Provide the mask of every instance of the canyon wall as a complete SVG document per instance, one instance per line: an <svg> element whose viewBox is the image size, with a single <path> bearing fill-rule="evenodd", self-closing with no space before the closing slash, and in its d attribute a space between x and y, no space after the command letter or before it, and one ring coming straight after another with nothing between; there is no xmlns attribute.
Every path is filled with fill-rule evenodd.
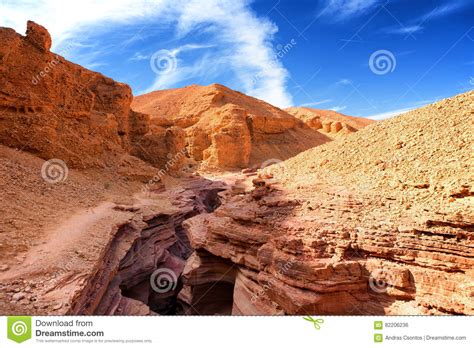
<svg viewBox="0 0 474 348"><path fill-rule="evenodd" d="M231 196L214 212L193 217L184 222L190 243L198 255L204 251L232 263L235 276L233 303L233 314L383 314L401 315L414 314L474 314L474 257L473 162L472 158L474 95L472 91L363 129L343 141L335 141L305 152L293 158L260 171L253 179L253 189ZM189 261L196 275L202 266L209 274L209 264ZM201 279L204 283L208 278L203 275ZM199 283L199 277L192 282Z"/></svg>
<svg viewBox="0 0 474 348"><path fill-rule="evenodd" d="M0 39L2 43L0 50L0 144L31 152L45 159L60 158L70 166L83 168L110 166L116 164L129 152L158 166L163 166L168 159L167 154L174 154L183 150L183 136L179 131L165 126L155 127L149 123L148 116L133 112L130 108L132 93L129 86L77 65L50 51L51 45L51 37L45 28L33 22L28 21L26 36L19 35L14 30L7 28L0 28ZM149 153L154 155L150 159Z"/></svg>

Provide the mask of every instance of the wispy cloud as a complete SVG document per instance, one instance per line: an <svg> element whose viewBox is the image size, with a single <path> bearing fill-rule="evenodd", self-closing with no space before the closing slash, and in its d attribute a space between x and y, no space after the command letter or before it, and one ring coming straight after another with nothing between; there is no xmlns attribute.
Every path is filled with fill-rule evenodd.
<svg viewBox="0 0 474 348"><path fill-rule="evenodd" d="M390 34L411 35L417 32L421 31L428 25L429 21L452 14L460 10L464 7L468 5L469 1L467 0L454 0L441 5L437 6L417 17L413 18L408 21L409 24L405 26L391 27L385 28L383 31Z"/></svg>
<svg viewBox="0 0 474 348"><path fill-rule="evenodd" d="M307 103L302 104L301 106L304 107L311 107L316 106L327 103L332 102L332 100L330 99L326 99L324 100L318 101Z"/></svg>
<svg viewBox="0 0 474 348"><path fill-rule="evenodd" d="M460 0L456 1L450 1L440 6L438 6L422 15L419 19L419 21L425 21L448 15L454 12L459 10L469 3L467 2L469 1Z"/></svg>
<svg viewBox="0 0 474 348"><path fill-rule="evenodd" d="M129 58L130 59L128 60L135 61L147 60L151 58L151 55L149 54L144 54L140 52L135 52L133 56Z"/></svg>
<svg viewBox="0 0 474 348"><path fill-rule="evenodd" d="M152 86L173 87L173 83L195 76L205 77L209 73L204 69L210 69L214 72L225 74L232 72L241 91L281 107L292 105L292 98L287 89L288 72L283 65L275 56L273 45L274 34L279 30L268 18L258 17L252 9L248 0L119 0L105 0L101 1L89 0L75 1L39 0L33 3L27 0L17 0L0 4L0 25L14 28L19 32L24 32L26 21L31 19L47 27L53 38L55 51L71 39L80 42L91 35L106 34L113 35L120 28L126 25L143 25L147 27L166 24L168 29L173 28L176 33L175 40L184 39L189 35L205 34L210 42L216 43L218 47L211 56L205 50L191 62L179 61L178 69L182 69L167 77L157 76ZM132 56L132 60L145 60L147 55L142 52ZM137 34L130 39L127 45L141 39L141 35ZM178 59L183 51L179 50L173 53ZM170 49L167 47L157 47L157 49ZM211 63L220 61L220 65Z"/></svg>
<svg viewBox="0 0 474 348"><path fill-rule="evenodd" d="M423 28L421 25L412 25L408 26L387 28L385 31L388 33L392 34L409 35L420 31L424 29Z"/></svg>
<svg viewBox="0 0 474 348"><path fill-rule="evenodd" d="M329 109L330 110L337 112L340 112L346 109L348 107L346 106L336 106Z"/></svg>
<svg viewBox="0 0 474 348"><path fill-rule="evenodd" d="M352 80L345 78L341 79L336 82L336 85L350 85L354 82Z"/></svg>
<svg viewBox="0 0 474 348"><path fill-rule="evenodd" d="M399 115L416 109L421 108L430 104L434 103L438 101L446 98L447 97L442 95L438 95L428 99L419 100L415 102L414 102L408 107L400 108L385 112L368 116L367 118L375 120L380 120L385 119Z"/></svg>
<svg viewBox="0 0 474 348"><path fill-rule="evenodd" d="M373 115L366 117L373 120L381 120L386 119L405 113L413 110L417 108L418 107L408 107L410 108L405 108L397 109L386 112Z"/></svg>
<svg viewBox="0 0 474 348"><path fill-rule="evenodd" d="M320 15L325 15L336 16L337 19L344 19L355 16L358 16L368 12L374 8L383 1L380 0L327 0L326 5L322 11L321 11Z"/></svg>

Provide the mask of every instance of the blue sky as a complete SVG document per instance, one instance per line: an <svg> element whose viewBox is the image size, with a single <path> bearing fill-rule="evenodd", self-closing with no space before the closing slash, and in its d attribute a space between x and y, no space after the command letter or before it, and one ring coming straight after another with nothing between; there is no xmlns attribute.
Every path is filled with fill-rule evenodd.
<svg viewBox="0 0 474 348"><path fill-rule="evenodd" d="M431 1L395 0L390 1L368 0L198 0L98 0L67 1L51 0L25 1L0 0L0 25L12 27L24 34L27 19L31 19L47 27L53 36L54 51L77 63L130 85L136 95L157 89L180 87L195 83L200 84L220 83L283 107L294 105L336 110L350 115L383 118L473 89L474 83L474 0Z"/></svg>

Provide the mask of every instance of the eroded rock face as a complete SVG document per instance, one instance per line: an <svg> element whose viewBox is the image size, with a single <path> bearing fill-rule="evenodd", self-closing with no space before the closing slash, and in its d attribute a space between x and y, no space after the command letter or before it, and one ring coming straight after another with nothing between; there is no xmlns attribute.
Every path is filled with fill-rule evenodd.
<svg viewBox="0 0 474 348"><path fill-rule="evenodd" d="M136 156L162 167L167 160L168 153L172 156L184 148L184 140L182 131L163 127L154 129L146 115L138 115L131 111L132 93L130 87L70 62L60 56L49 51L51 47L51 37L45 28L29 20L26 36L19 35L12 29L0 28L0 112L0 143L23 150L29 151L45 159L60 158L72 167L110 166L116 164L130 149ZM147 153L153 152L152 159Z"/></svg>
<svg viewBox="0 0 474 348"><path fill-rule="evenodd" d="M47 29L40 25L32 21L28 21L27 24L26 39L34 44L39 48L45 51L49 51L52 45L51 37Z"/></svg>
<svg viewBox="0 0 474 348"><path fill-rule="evenodd" d="M59 56L49 52L50 38L46 30L33 22L29 22L26 38L9 29L0 28L0 35L2 42L0 53L2 70L0 78L0 107L3 112L0 121L0 142L11 147L15 147L33 152L44 158L60 158L69 164L81 167L94 166L112 162L114 154L124 153L120 134L127 133L129 107L132 97L130 88L126 85L118 83L100 74L93 72L71 63Z"/></svg>
<svg viewBox="0 0 474 348"><path fill-rule="evenodd" d="M192 315L230 315L232 312L234 287L236 275L236 269L233 263L228 260L213 255L203 250L199 250L194 252L186 262L186 266L182 274L183 287L179 294L178 298L181 308L177 314Z"/></svg>
<svg viewBox="0 0 474 348"><path fill-rule="evenodd" d="M200 179L190 179L183 183L184 189L175 189L173 209L145 216L138 210L133 222L119 227L117 232L104 250L103 262L91 271L83 286L72 300L68 314L127 315L184 314L231 314L234 276L226 267L233 267L232 263L204 252L195 254L182 227L183 222L195 215L213 211L218 205L218 192L227 187L224 183ZM224 271L227 275L222 277Z"/></svg>
<svg viewBox="0 0 474 348"><path fill-rule="evenodd" d="M157 120L161 123L168 119L175 125L185 129L187 150L191 158L210 167L231 169L258 166L269 160L283 160L309 148L325 143L329 138L312 129L286 112L262 101L232 90L221 85L215 84L208 86L189 86L184 88L154 92L134 98L132 106L134 110L150 114L152 121Z"/></svg>
<svg viewBox="0 0 474 348"><path fill-rule="evenodd" d="M317 130L332 138L343 135L342 136L353 133L375 122L375 121L366 118L349 116L330 110L324 110L305 107L292 107L285 109L288 113L303 121L311 128Z"/></svg>
<svg viewBox="0 0 474 348"><path fill-rule="evenodd" d="M474 218L472 207L472 155L466 145L474 142L470 129L474 99L473 91L359 131L344 143L331 143L314 149L260 172L253 180L254 189L230 198L214 212L193 217L184 223L191 245L198 250L205 250L218 257L232 261L238 270L235 278L233 314L390 314L395 315L418 314L473 314ZM418 158L418 170L412 166L410 158ZM449 158L456 170L445 166Z"/></svg>

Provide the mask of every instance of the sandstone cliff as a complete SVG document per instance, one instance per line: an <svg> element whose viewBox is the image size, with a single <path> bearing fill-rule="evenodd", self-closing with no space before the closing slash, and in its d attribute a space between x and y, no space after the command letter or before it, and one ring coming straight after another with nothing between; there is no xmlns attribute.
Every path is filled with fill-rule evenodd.
<svg viewBox="0 0 474 348"><path fill-rule="evenodd" d="M157 91L134 98L132 106L134 110L146 113L151 115L152 122L173 124L185 129L188 153L196 161L204 161L209 167L228 168L243 168L251 166L259 166L268 161L284 160L312 147L322 144L331 139L314 130L286 112L260 100L245 95L218 84L207 86L201 86L195 85L177 89Z"/></svg>
<svg viewBox="0 0 474 348"><path fill-rule="evenodd" d="M158 166L163 166L167 159L166 154L181 151L184 137L179 131L150 125L147 116L131 111L132 94L129 86L72 63L60 56L51 52L51 37L45 28L33 22L28 21L26 36L19 35L14 30L7 28L0 28L0 126L0 144L31 152L45 159L58 158L66 162L69 166L82 168L114 165L121 161L125 153L130 152ZM150 152L154 155L151 159Z"/></svg>

